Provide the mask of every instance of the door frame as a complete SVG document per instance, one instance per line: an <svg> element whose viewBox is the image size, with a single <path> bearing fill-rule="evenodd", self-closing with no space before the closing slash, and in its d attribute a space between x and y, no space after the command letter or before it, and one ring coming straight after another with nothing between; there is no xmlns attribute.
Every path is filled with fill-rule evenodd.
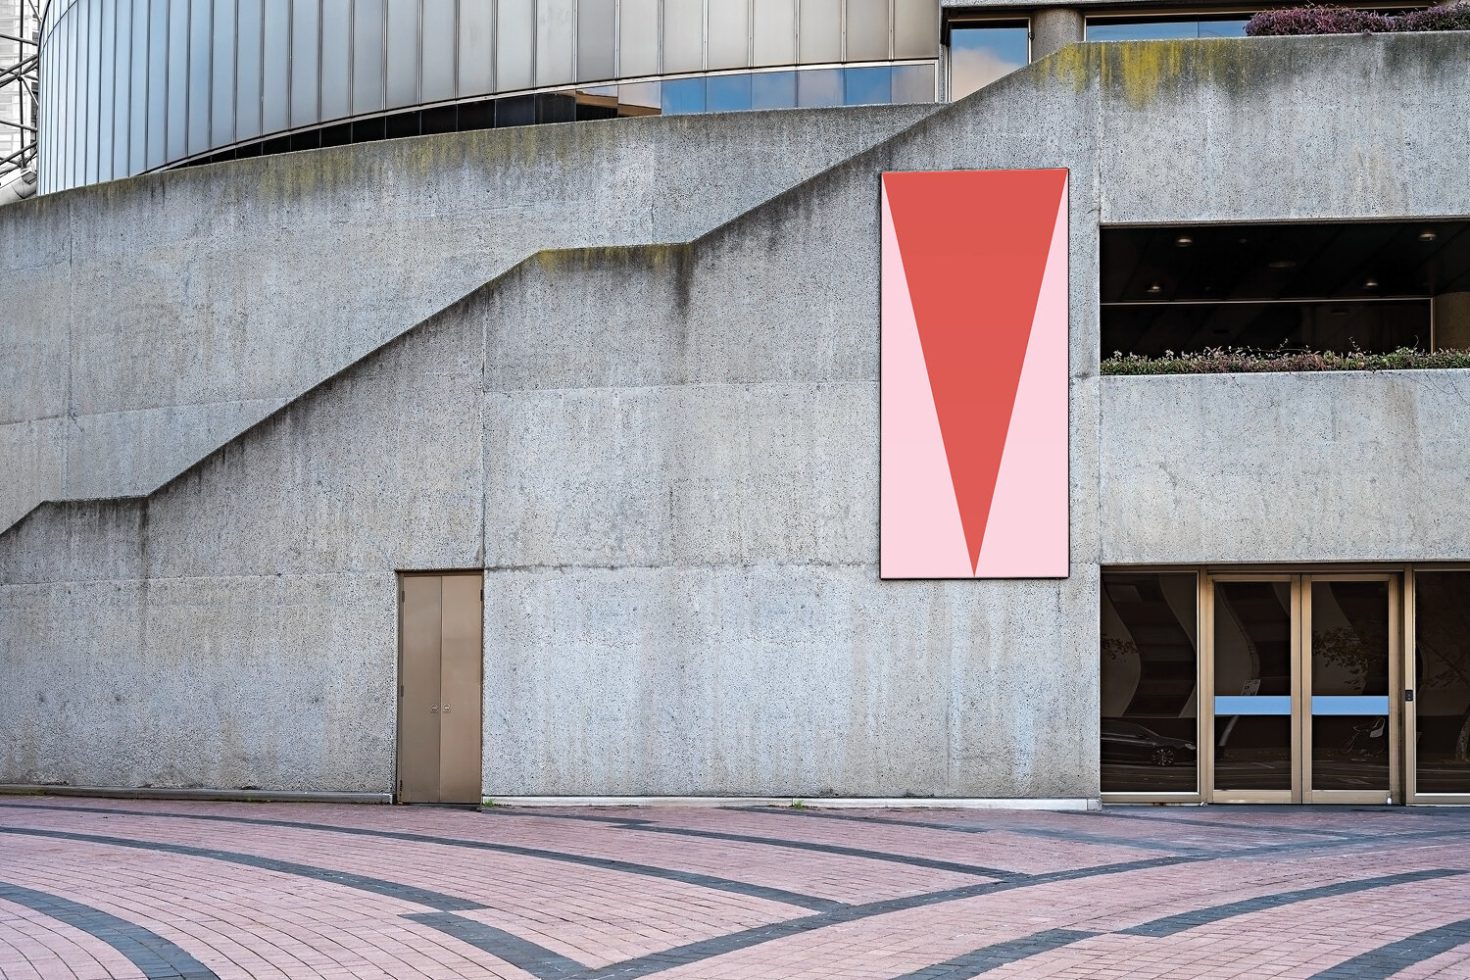
<svg viewBox="0 0 1470 980"><path fill-rule="evenodd" d="M400 569L395 571L393 582L396 650L394 660L393 698L394 702L393 767L391 789L391 799L394 804L403 804L401 789L404 694L404 633L403 610L405 598L403 580L410 578L458 576L477 576L480 580L481 649L478 660L480 693L475 710L479 715L481 774L482 793L484 782L483 761L485 736L484 715L484 598L485 569L481 568L448 568L444 569ZM424 805L467 806L472 804L448 804L437 803Z"/></svg>
<svg viewBox="0 0 1470 980"><path fill-rule="evenodd" d="M1202 732L1209 737L1200 741L1200 785L1203 802L1236 803L1390 804L1404 801L1402 720L1404 643L1401 570L1346 571L1317 569L1305 570L1249 572L1243 571L1215 572L1207 570L1201 577L1201 600L1205 609L1205 627L1200 639L1202 696L1199 700ZM1215 783L1215 625L1214 584L1221 582L1290 582L1291 652L1291 790L1219 790ZM1387 588L1388 643L1388 717L1387 726L1389 775L1387 790L1323 790L1312 788L1312 585L1316 582L1384 582Z"/></svg>
<svg viewBox="0 0 1470 980"><path fill-rule="evenodd" d="M1198 658L1201 666L1197 702L1201 733L1196 753L1201 799L1208 803L1298 803L1303 776L1300 747L1303 739L1301 710L1303 686L1301 617L1302 609L1302 583L1300 574L1276 572L1236 572L1214 573L1207 571L1200 576L1200 600L1204 613L1204 626L1198 641ZM1290 716L1291 790L1218 790L1215 783L1215 663L1215 623L1214 584L1218 582L1240 582L1289 583L1288 615L1293 626L1290 639L1291 687L1290 695L1293 707Z"/></svg>
<svg viewBox="0 0 1470 980"><path fill-rule="evenodd" d="M1194 574L1196 591L1196 787L1194 792L1113 791L1100 793L1103 803L1158 803L1186 805L1212 803L1289 803L1306 774L1298 774L1302 752L1294 752L1293 791L1269 791L1261 794L1214 792L1214 581L1227 580L1252 581L1294 579L1294 602L1301 602L1302 583L1313 579L1362 580L1388 579L1390 628L1389 735L1394 741L1390 746L1390 785L1387 800L1393 804L1470 805L1470 794L1420 794L1415 789L1416 762L1415 741L1417 702L1405 700L1405 692L1415 690L1415 568L1427 571L1470 571L1466 563L1338 563L1103 565L1099 571L1125 573ZM1359 794L1354 791L1314 791L1312 802L1333 803L1369 802L1384 806L1383 793ZM1293 633L1294 664L1303 656L1302 629L1311 630L1303 615ZM1306 675L1299 669L1294 672L1293 699L1301 705L1299 686L1306 683ZM1298 724L1294 723L1294 745L1304 745Z"/></svg>

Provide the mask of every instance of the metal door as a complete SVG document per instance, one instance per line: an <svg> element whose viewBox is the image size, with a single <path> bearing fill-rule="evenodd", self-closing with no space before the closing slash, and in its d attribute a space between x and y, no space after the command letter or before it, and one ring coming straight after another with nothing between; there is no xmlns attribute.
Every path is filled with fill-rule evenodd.
<svg viewBox="0 0 1470 980"><path fill-rule="evenodd" d="M478 573L401 575L400 581L400 648L399 679L398 801L406 803L478 803L481 799L482 575Z"/></svg>

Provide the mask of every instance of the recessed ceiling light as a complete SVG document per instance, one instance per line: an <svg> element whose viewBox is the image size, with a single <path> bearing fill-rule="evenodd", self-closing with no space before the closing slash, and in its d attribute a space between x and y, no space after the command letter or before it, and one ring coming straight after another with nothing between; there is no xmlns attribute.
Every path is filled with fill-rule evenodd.
<svg viewBox="0 0 1470 980"><path fill-rule="evenodd" d="M1147 294L1155 295L1162 292L1162 286L1157 283L1152 283L1147 289Z"/></svg>
<svg viewBox="0 0 1470 980"><path fill-rule="evenodd" d="M1193 244L1193 238L1187 235L1181 235L1176 238L1175 243L1177 247L1186 248Z"/></svg>
<svg viewBox="0 0 1470 980"><path fill-rule="evenodd" d="M1296 260L1292 259L1278 259L1272 261L1268 264L1270 269L1281 270L1287 270L1296 268L1298 264Z"/></svg>
<svg viewBox="0 0 1470 980"><path fill-rule="evenodd" d="M1420 232L1418 236L1418 240L1426 243L1435 241L1437 238L1437 232L1431 229L1427 229Z"/></svg>
<svg viewBox="0 0 1470 980"><path fill-rule="evenodd" d="M1374 278L1370 277L1364 281L1363 288L1367 290L1375 289L1379 287L1379 282Z"/></svg>

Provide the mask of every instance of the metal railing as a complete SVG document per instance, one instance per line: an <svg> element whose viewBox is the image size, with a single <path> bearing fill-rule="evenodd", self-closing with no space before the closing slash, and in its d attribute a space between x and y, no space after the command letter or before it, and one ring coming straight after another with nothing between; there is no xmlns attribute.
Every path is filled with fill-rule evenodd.
<svg viewBox="0 0 1470 980"><path fill-rule="evenodd" d="M13 172L33 169L36 160L40 96L39 73L39 26L45 0L0 0L0 182Z"/></svg>

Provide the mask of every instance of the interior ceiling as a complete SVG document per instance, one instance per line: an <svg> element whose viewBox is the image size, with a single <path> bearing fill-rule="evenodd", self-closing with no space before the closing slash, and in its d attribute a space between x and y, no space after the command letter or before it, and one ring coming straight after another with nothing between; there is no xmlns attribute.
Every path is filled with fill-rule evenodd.
<svg viewBox="0 0 1470 980"><path fill-rule="evenodd" d="M1209 302L1225 300L1353 299L1422 296L1470 290L1470 221L1445 221L1165 226L1101 229L1101 301L1105 303Z"/></svg>

